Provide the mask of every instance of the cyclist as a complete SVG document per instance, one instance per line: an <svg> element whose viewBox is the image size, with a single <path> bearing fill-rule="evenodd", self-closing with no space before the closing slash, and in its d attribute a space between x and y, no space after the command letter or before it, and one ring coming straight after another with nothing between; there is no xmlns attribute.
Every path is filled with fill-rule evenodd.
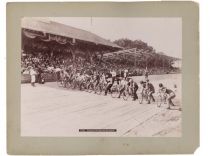
<svg viewBox="0 0 210 156"><path fill-rule="evenodd" d="M56 78L57 81L60 81L61 79L60 75L61 69L61 67L60 69L58 65L55 70Z"/></svg>
<svg viewBox="0 0 210 156"><path fill-rule="evenodd" d="M126 88L127 90L127 87L128 83L127 78L122 78L119 85L119 93L118 98L120 98L122 94L125 90Z"/></svg>
<svg viewBox="0 0 210 156"><path fill-rule="evenodd" d="M148 98L148 102L146 103L150 104L151 100L154 102L155 102L155 100L153 96L154 92L155 94L155 89L152 83L149 82L149 80L146 80L146 85Z"/></svg>
<svg viewBox="0 0 210 156"><path fill-rule="evenodd" d="M66 85L69 80L70 76L67 70L63 69L60 74L61 74L62 79L63 77L63 82L61 83L64 83L64 87L66 87Z"/></svg>
<svg viewBox="0 0 210 156"><path fill-rule="evenodd" d="M160 91L168 95L167 98L167 102L168 106L167 109L170 109L170 106L174 106L174 103L172 102L172 98L173 100L176 96L174 92L173 90L172 92L172 90L165 87L164 87L162 83L159 84Z"/></svg>
<svg viewBox="0 0 210 156"><path fill-rule="evenodd" d="M107 85L105 91L105 97L107 95L108 91L111 92L111 88L113 85L113 78L111 78L107 76L106 79Z"/></svg>
<svg viewBox="0 0 210 156"><path fill-rule="evenodd" d="M95 89L98 85L100 81L100 75L98 71L94 73L94 81L93 82L95 83L94 88ZM96 94L96 89L95 92Z"/></svg>
<svg viewBox="0 0 210 156"><path fill-rule="evenodd" d="M138 99L137 92L138 88L139 88L137 83L132 80L134 79L130 79L129 82L130 82L130 86L132 91L133 97L133 101L134 101Z"/></svg>
<svg viewBox="0 0 210 156"><path fill-rule="evenodd" d="M140 83L141 89L140 87L141 91L140 89L141 97L140 101L141 99L140 103L142 103L144 99L145 100L148 102L148 98L147 93L148 93L147 88L147 83L144 81L140 81Z"/></svg>
<svg viewBox="0 0 210 156"><path fill-rule="evenodd" d="M104 83L102 84L106 83L106 78L104 73L102 73L100 77L100 83Z"/></svg>
<svg viewBox="0 0 210 156"><path fill-rule="evenodd" d="M145 93L147 91L146 86L146 82L144 81L140 81L141 89L141 93Z"/></svg>
<svg viewBox="0 0 210 156"><path fill-rule="evenodd" d="M89 90L90 88L91 90L95 88L94 87L95 76L91 74L91 75L87 77L87 82L86 80L87 86L86 88Z"/></svg>
<svg viewBox="0 0 210 156"><path fill-rule="evenodd" d="M78 78L79 89L82 90L82 87L85 87L85 83L86 77L84 73L83 75L82 71L80 75Z"/></svg>

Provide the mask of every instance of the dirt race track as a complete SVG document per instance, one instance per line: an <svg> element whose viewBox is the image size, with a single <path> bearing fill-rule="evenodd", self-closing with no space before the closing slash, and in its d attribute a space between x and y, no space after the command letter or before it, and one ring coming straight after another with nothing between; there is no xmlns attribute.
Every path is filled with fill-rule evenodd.
<svg viewBox="0 0 210 156"><path fill-rule="evenodd" d="M55 82L47 83L43 85L37 84L35 88L28 84L21 84L21 135L24 136L66 136L106 136L117 137L121 136L138 137L181 137L181 111L178 110L181 106L181 75L173 75L168 75L150 76L150 82L152 82L157 91L159 82L172 89L175 83L177 85L175 102L176 106L174 106L172 110L167 110L164 103L159 109L155 103L149 104L144 103L139 105L139 102L130 100L126 101L122 99L112 98L111 96L97 95L93 93L87 93L89 92L60 88ZM118 132L79 132L79 129L116 129ZM134 77L134 81L138 82L143 78L141 77Z"/></svg>

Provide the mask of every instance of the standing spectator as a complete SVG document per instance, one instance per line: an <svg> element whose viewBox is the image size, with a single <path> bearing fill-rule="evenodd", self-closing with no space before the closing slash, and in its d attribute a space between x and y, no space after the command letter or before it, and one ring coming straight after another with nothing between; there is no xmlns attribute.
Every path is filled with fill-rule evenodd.
<svg viewBox="0 0 210 156"><path fill-rule="evenodd" d="M145 79L146 80L148 80L149 72L147 68L147 66L144 73Z"/></svg>
<svg viewBox="0 0 210 156"><path fill-rule="evenodd" d="M128 70L126 68L124 71L124 78L127 78L128 74Z"/></svg>
<svg viewBox="0 0 210 156"><path fill-rule="evenodd" d="M32 67L30 67L29 74L30 72L31 80L31 84L34 88L35 86L36 76L36 72L34 68Z"/></svg>
<svg viewBox="0 0 210 156"><path fill-rule="evenodd" d="M41 84L42 82L42 77L43 71L41 67L39 66L37 70L38 74L37 72L37 82Z"/></svg>

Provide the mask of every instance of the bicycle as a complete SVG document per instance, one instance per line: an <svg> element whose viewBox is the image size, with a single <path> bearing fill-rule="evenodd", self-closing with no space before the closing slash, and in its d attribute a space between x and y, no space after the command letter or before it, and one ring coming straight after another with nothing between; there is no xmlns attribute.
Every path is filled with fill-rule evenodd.
<svg viewBox="0 0 210 156"><path fill-rule="evenodd" d="M62 86L65 88L69 89L71 85L70 82L70 78L69 77L65 77L63 81L62 82Z"/></svg>
<svg viewBox="0 0 210 156"><path fill-rule="evenodd" d="M87 92L91 93L92 92L95 90L95 86L93 81L92 80L88 83L87 88Z"/></svg>
<svg viewBox="0 0 210 156"><path fill-rule="evenodd" d="M95 93L99 95L104 91L105 91L105 89L107 85L104 83L100 83L96 86L95 91Z"/></svg>
<svg viewBox="0 0 210 156"><path fill-rule="evenodd" d="M56 79L57 86L60 87L64 87L63 84L63 80L62 79L58 79L57 81Z"/></svg>
<svg viewBox="0 0 210 156"><path fill-rule="evenodd" d="M148 93L147 89L143 89L138 98L139 99L139 103L142 104L144 100L148 102Z"/></svg>
<svg viewBox="0 0 210 156"><path fill-rule="evenodd" d="M158 98L156 99L158 99L157 103L157 107L161 107L162 104L167 104L166 100L167 98L167 94L159 92L158 94Z"/></svg>
<svg viewBox="0 0 210 156"><path fill-rule="evenodd" d="M87 89L87 81L84 79L85 80L81 80L79 83L79 90L83 91Z"/></svg>
<svg viewBox="0 0 210 156"><path fill-rule="evenodd" d="M64 87L63 83L64 79L65 78L63 78L58 74L60 73L55 73L55 77L56 81L58 87Z"/></svg>
<svg viewBox="0 0 210 156"><path fill-rule="evenodd" d="M111 97L113 98L117 98L119 96L120 88L119 90L119 85L117 84L113 84L113 86L111 88Z"/></svg>
<svg viewBox="0 0 210 156"><path fill-rule="evenodd" d="M122 94L123 95L123 99L126 101L131 97L132 99L133 95L131 88L128 87L127 89L126 87Z"/></svg>

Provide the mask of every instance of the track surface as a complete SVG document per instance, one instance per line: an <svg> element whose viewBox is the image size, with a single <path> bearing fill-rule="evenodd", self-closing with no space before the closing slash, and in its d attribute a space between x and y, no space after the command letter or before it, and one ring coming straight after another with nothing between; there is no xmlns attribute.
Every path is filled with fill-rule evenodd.
<svg viewBox="0 0 210 156"><path fill-rule="evenodd" d="M130 101L132 100L125 101L122 99L112 98L110 95L106 96L74 90L66 89L58 87L56 83L53 82L42 85L37 84L35 88L28 84L21 84L21 135L24 136L96 136L108 136L117 137L121 136L138 137L150 137L154 136L159 137L181 137L181 111L178 110L181 104L181 75L168 75L164 76L160 75L161 76L151 76L150 78L156 89L157 90L158 83L163 82L166 86L171 88L175 83L178 87L175 102L176 106L171 110L167 110L166 105L162 105L159 109L155 103L151 104L140 104L136 101ZM79 129L117 129L117 132L79 132ZM141 80L141 77L133 77L137 82Z"/></svg>

